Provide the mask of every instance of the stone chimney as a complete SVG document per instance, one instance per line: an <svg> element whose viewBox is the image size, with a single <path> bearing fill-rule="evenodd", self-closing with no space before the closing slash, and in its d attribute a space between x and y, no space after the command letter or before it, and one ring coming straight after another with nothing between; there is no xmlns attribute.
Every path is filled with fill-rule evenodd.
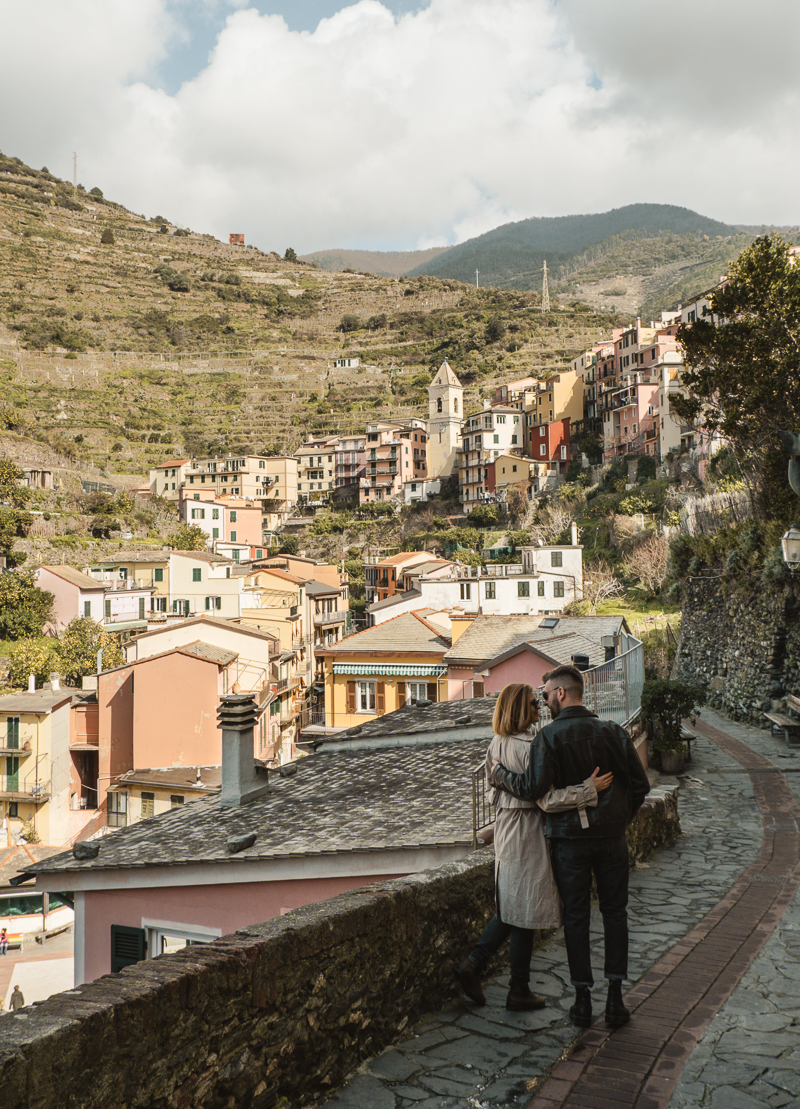
<svg viewBox="0 0 800 1109"><path fill-rule="evenodd" d="M574 520L571 525L571 545L577 546L579 541L578 534L578 525Z"/></svg>
<svg viewBox="0 0 800 1109"><path fill-rule="evenodd" d="M28 692L36 692L36 679L34 674L30 674L28 681Z"/></svg>
<svg viewBox="0 0 800 1109"><path fill-rule="evenodd" d="M267 771L263 765L256 762L254 755L254 729L256 718L256 706L253 694L227 694L222 697L218 711L218 725L222 732L222 784L220 806L226 808L238 808L268 793Z"/></svg>
<svg viewBox="0 0 800 1109"><path fill-rule="evenodd" d="M60 691L60 675L57 673L50 673L50 682L51 690L56 691Z"/></svg>

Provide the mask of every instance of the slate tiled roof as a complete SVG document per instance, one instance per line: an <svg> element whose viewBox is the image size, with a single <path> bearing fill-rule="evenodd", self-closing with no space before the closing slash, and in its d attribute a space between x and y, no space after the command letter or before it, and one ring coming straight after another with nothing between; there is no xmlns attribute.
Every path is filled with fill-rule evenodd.
<svg viewBox="0 0 800 1109"><path fill-rule="evenodd" d="M421 591L414 589L388 597L381 601L375 602L367 607L368 612L380 611L414 598L423 596Z"/></svg>
<svg viewBox="0 0 800 1109"><path fill-rule="evenodd" d="M33 713L37 714L48 713L60 705L72 699L74 695L80 692L78 689L62 686L59 690L45 689L29 692L25 691L18 693L0 696L0 713Z"/></svg>
<svg viewBox="0 0 800 1109"><path fill-rule="evenodd" d="M328 584L312 579L306 581L305 587L307 595L311 597L326 595L337 595L341 593L340 587Z"/></svg>
<svg viewBox="0 0 800 1109"><path fill-rule="evenodd" d="M168 561L169 557L173 552L170 548L161 550L139 551L120 551L115 556L103 557L94 560L91 565L96 566L122 565L127 563Z"/></svg>
<svg viewBox="0 0 800 1109"><path fill-rule="evenodd" d="M270 776L270 793L242 808L222 809L216 796L204 798L102 837L98 858L78 861L69 851L23 868L27 874L48 874L154 866L222 863L234 867L243 862L277 860L368 851L459 845L469 847L472 841L471 773L484 760L487 742L485 738L458 742L315 754L297 762L294 777ZM228 838L254 833L258 836L251 847L232 855L228 849Z"/></svg>
<svg viewBox="0 0 800 1109"><path fill-rule="evenodd" d="M341 655L369 652L384 652L392 654L427 653L440 655L450 647L449 640L438 634L421 618L412 613L406 613L378 625L347 637L331 647L318 651L317 656L326 656L334 658Z"/></svg>
<svg viewBox="0 0 800 1109"><path fill-rule="evenodd" d="M172 631L178 627L182 629L195 625L199 625L201 630L204 624L211 625L258 638L268 640L276 640L280 638L273 633L243 624L238 621L203 614L184 620L174 625L167 625L144 632L135 637L135 642Z"/></svg>
<svg viewBox="0 0 800 1109"><path fill-rule="evenodd" d="M583 636L572 633L566 633L562 635L553 635L547 632L536 632L497 656L487 661L487 666L492 667L526 647L531 647L552 660L554 664L569 664L574 654L582 654L588 655L591 666L601 665L605 660L605 649L599 644Z"/></svg>
<svg viewBox="0 0 800 1109"><path fill-rule="evenodd" d="M0 889L4 892L10 892L14 890L9 880L21 870L28 866L59 853L61 849L42 845L23 844L18 846L8 847L3 846L0 850ZM23 889L14 891L19 895L24 895L30 891ZM10 931L14 931L13 924Z"/></svg>
<svg viewBox="0 0 800 1109"><path fill-rule="evenodd" d="M361 725L360 729L352 728L327 737L328 742L341 742L356 738L360 741L396 736L445 734L446 730L455 726L458 720L459 726L468 724L473 726L486 728L486 745L491 739L491 724L497 696L488 696L480 698L438 702L422 707L409 703L405 706ZM357 735L348 734L357 731Z"/></svg>
<svg viewBox="0 0 800 1109"><path fill-rule="evenodd" d="M238 657L238 652L224 649L201 641L198 641L187 646L175 648L178 652L191 655L225 666ZM147 659L141 661L151 661Z"/></svg>
<svg viewBox="0 0 800 1109"><path fill-rule="evenodd" d="M471 666L477 663L484 663L507 652L516 646L529 640L541 643L546 651L545 643L548 639L570 633L582 636L599 646L601 637L608 635L618 635L625 624L622 616L594 617L583 617L531 615L516 615L512 616L477 616L444 657L444 663L455 666ZM558 620L552 629L541 628L542 621Z"/></svg>

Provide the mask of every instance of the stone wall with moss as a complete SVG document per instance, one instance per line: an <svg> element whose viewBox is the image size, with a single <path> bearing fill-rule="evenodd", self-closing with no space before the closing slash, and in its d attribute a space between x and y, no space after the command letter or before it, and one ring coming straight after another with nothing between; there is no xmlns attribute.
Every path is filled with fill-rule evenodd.
<svg viewBox="0 0 800 1109"><path fill-rule="evenodd" d="M743 582L736 588L724 585L721 577L704 576L686 579L680 638L673 669L673 678L702 685L709 693L709 703L736 719L746 720L763 727L762 711L772 709L785 710L785 695L790 692L800 697L800 601L795 584L770 588L763 583L750 586Z"/></svg>

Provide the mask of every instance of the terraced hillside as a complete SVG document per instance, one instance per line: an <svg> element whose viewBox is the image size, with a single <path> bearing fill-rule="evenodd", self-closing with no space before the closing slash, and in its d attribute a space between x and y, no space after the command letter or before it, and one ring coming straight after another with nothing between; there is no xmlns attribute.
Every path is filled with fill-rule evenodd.
<svg viewBox="0 0 800 1109"><path fill-rule="evenodd" d="M64 457L114 473L141 474L166 456L243 449L292 450L311 433L361 428L367 418L426 414L429 376L446 356L467 386L467 404L476 404L501 381L557 369L622 318L577 307L540 314L537 294L476 288L458 281L425 276L401 280L356 273L333 273L251 248L233 247L158 217L148 219L9 158L0 155L0 429L45 442ZM337 369L333 362L344 353L361 361L358 369Z"/></svg>

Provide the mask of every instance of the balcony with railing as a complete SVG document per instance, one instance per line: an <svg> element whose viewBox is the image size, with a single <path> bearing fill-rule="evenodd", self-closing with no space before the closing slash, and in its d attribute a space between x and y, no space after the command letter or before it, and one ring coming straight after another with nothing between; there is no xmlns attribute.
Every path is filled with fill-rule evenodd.
<svg viewBox="0 0 800 1109"><path fill-rule="evenodd" d="M315 626L320 627L335 624L341 624L346 622L348 614L346 610L337 610L333 611L320 613L314 613L313 622Z"/></svg>
<svg viewBox="0 0 800 1109"><path fill-rule="evenodd" d="M279 679L276 685L276 693L280 694L289 690L297 688L300 684L300 677L298 673L289 677Z"/></svg>
<svg viewBox="0 0 800 1109"><path fill-rule="evenodd" d="M38 781L27 778L21 778L19 774L0 775L0 796L10 800L22 800L40 804L49 800L51 795L50 781Z"/></svg>

